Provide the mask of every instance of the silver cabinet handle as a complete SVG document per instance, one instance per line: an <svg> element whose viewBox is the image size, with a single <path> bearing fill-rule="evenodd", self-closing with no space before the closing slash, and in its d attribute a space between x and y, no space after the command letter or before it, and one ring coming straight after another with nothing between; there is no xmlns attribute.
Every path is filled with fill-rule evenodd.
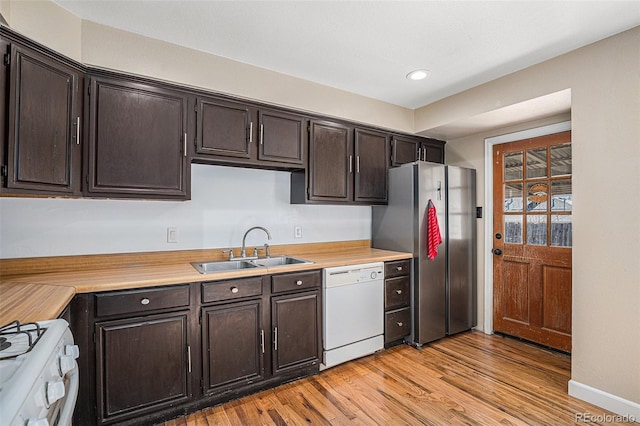
<svg viewBox="0 0 640 426"><path fill-rule="evenodd" d="M187 155L187 134L185 131L184 135L183 144L183 156L186 157Z"/></svg>
<svg viewBox="0 0 640 426"><path fill-rule="evenodd" d="M250 122L250 127L249 132L250 130L249 139L249 143L252 143L253 141L253 122Z"/></svg>
<svg viewBox="0 0 640 426"><path fill-rule="evenodd" d="M356 173L360 173L360 156L358 156L360 155L356 156Z"/></svg>
<svg viewBox="0 0 640 426"><path fill-rule="evenodd" d="M265 351L265 335L264 330L263 328L260 332L261 342L261 351L264 355Z"/></svg>
<svg viewBox="0 0 640 426"><path fill-rule="evenodd" d="M397 322L398 327L402 327L403 326L403 322Z"/></svg>
<svg viewBox="0 0 640 426"><path fill-rule="evenodd" d="M236 287L231 287L231 292L235 294L239 292L239 289Z"/></svg>
<svg viewBox="0 0 640 426"><path fill-rule="evenodd" d="M76 145L79 145L80 143L80 117L78 116L76 120Z"/></svg>
<svg viewBox="0 0 640 426"><path fill-rule="evenodd" d="M396 292L398 295L402 294L402 290L401 289L397 289L399 290L396 290Z"/></svg>
<svg viewBox="0 0 640 426"><path fill-rule="evenodd" d="M191 351L190 346L187 346L188 364L188 372L190 373L192 372L192 368Z"/></svg>
<svg viewBox="0 0 640 426"><path fill-rule="evenodd" d="M147 305L151 302L150 301L148 298L145 298L141 299L140 303L143 305Z"/></svg>
<svg viewBox="0 0 640 426"><path fill-rule="evenodd" d="M422 160L425 161L426 161L426 153L427 149L426 148L422 148Z"/></svg>
<svg viewBox="0 0 640 426"><path fill-rule="evenodd" d="M349 157L349 173L352 173L353 171L353 157L351 154Z"/></svg>
<svg viewBox="0 0 640 426"><path fill-rule="evenodd" d="M263 145L264 127L264 126L262 123L260 126L260 145Z"/></svg>
<svg viewBox="0 0 640 426"><path fill-rule="evenodd" d="M297 286L299 286L303 284L303 281L301 280L297 280L296 283Z"/></svg>
<svg viewBox="0 0 640 426"><path fill-rule="evenodd" d="M278 349L278 329L276 326L274 329L274 350L277 351Z"/></svg>
<svg viewBox="0 0 640 426"><path fill-rule="evenodd" d="M417 160L420 160L421 158L421 149L422 148L418 147L417 152Z"/></svg>

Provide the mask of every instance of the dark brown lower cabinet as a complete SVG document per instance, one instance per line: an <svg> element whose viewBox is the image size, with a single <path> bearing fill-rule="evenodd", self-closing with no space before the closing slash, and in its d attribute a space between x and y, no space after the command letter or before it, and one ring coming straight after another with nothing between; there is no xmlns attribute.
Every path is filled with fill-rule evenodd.
<svg viewBox="0 0 640 426"><path fill-rule="evenodd" d="M320 344L320 323L321 307L319 290L315 290L287 295L273 297L271 311L272 315L273 339L273 369L274 373L298 367L305 364L311 364L319 362Z"/></svg>
<svg viewBox="0 0 640 426"><path fill-rule="evenodd" d="M263 358L264 350L264 328L262 324L262 300L258 299L245 302L234 303L226 305L203 308L202 312L203 364L203 384L204 392L211 392L220 388L245 383L251 383L264 378Z"/></svg>
<svg viewBox="0 0 640 426"><path fill-rule="evenodd" d="M189 372L190 368L188 331L189 321L189 311L95 323L96 332L98 408L98 415L103 422L116 421L124 415L142 414L184 401L189 398Z"/></svg>

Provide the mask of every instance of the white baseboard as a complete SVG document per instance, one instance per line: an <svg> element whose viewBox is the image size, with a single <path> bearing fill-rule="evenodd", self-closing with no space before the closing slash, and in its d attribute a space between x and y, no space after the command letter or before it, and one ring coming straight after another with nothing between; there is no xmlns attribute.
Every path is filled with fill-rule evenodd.
<svg viewBox="0 0 640 426"><path fill-rule="evenodd" d="M568 382L568 392L570 396L580 399L617 414L623 417L624 421L631 421L640 422L640 404L619 397L590 386L571 380Z"/></svg>

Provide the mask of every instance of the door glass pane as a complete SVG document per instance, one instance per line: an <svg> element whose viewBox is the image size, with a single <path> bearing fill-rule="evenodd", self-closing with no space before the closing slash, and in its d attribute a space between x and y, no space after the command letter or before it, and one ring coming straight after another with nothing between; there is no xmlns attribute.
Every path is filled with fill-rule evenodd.
<svg viewBox="0 0 640 426"><path fill-rule="evenodd" d="M572 215L551 215L551 246L572 247Z"/></svg>
<svg viewBox="0 0 640 426"><path fill-rule="evenodd" d="M523 201L522 197L523 185L521 184L506 184L504 189L505 203L504 212L511 212L516 211L521 212L523 208Z"/></svg>
<svg viewBox="0 0 640 426"><path fill-rule="evenodd" d="M563 145L559 145L550 147L551 165L551 176L570 175L572 172L571 144L567 144Z"/></svg>
<svg viewBox="0 0 640 426"><path fill-rule="evenodd" d="M512 153L506 153L504 156L504 181L515 180L522 180L523 160L523 156L522 152L514 152Z"/></svg>
<svg viewBox="0 0 640 426"><path fill-rule="evenodd" d="M547 245L547 215L527 215L527 245Z"/></svg>
<svg viewBox="0 0 640 426"><path fill-rule="evenodd" d="M552 195L551 208L552 211L572 211L572 185L571 180L559 180L551 182L551 194Z"/></svg>
<svg viewBox="0 0 640 426"><path fill-rule="evenodd" d="M505 215L504 218L505 225L504 234L505 243L522 244L522 234L523 220L521 215Z"/></svg>
<svg viewBox="0 0 640 426"><path fill-rule="evenodd" d="M527 178L547 177L547 151L546 147L529 150L527 150L526 155L527 174Z"/></svg>
<svg viewBox="0 0 640 426"><path fill-rule="evenodd" d="M527 211L547 211L548 187L547 183L529 183L527 186Z"/></svg>

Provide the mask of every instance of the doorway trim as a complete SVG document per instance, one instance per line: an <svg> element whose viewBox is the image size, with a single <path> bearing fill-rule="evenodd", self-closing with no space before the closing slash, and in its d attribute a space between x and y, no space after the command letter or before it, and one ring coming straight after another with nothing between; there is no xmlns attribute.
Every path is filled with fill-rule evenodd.
<svg viewBox="0 0 640 426"><path fill-rule="evenodd" d="M539 137L571 130L571 120L554 124L501 135L493 137L485 138L484 160L485 178L484 186L485 196L485 218L484 229L485 233L484 250L485 255L484 262L484 320L483 325L484 333L489 334L493 334L493 257L486 254L491 253L493 242L493 184L493 146L496 145L525 139Z"/></svg>

